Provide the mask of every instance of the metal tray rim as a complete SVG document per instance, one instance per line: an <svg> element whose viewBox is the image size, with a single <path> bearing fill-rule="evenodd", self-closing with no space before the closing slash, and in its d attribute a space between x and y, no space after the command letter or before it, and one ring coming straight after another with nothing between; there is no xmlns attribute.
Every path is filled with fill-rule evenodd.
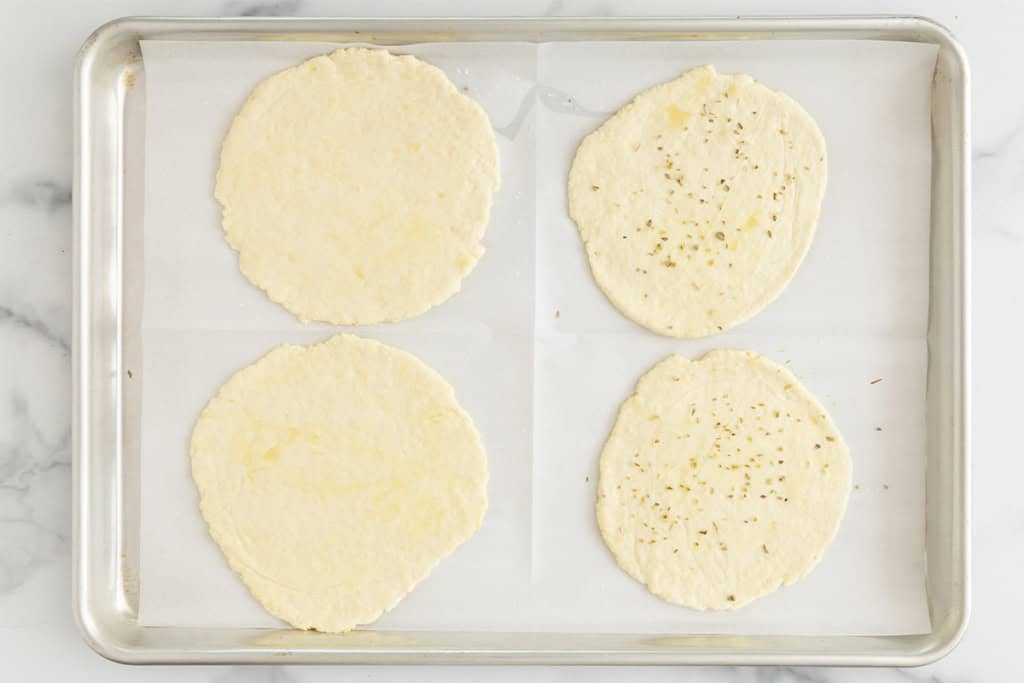
<svg viewBox="0 0 1024 683"><path fill-rule="evenodd" d="M73 319L72 397L73 449L73 610L76 623L87 643L102 656L121 663L317 663L612 664L924 665L945 656L957 645L966 628L970 611L969 568L970 546L970 382L970 241L969 70L964 50L945 26L925 17L902 15L854 15L850 16L740 17L659 17L625 18L582 17L280 18L155 18L127 17L103 24L83 44L75 65L74 253L73 264L75 288ZM897 647L869 649L870 637L849 637L865 646L838 652L803 652L793 649L727 649L713 643L721 636L684 636L709 641L705 649L672 649L649 647L613 647L615 636L593 638L595 646L569 649L548 644L544 634L516 634L525 646L507 647L468 640L465 646L425 647L370 646L335 648L153 646L140 642L141 628L115 604L106 603L96 584L101 579L108 594L116 593L117 557L104 564L101 548L92 553L98 527L89 512L97 505L89 480L103 454L94 452L92 400L97 350L92 345L94 281L91 265L93 228L97 205L91 166L92 141L89 112L93 95L89 78L102 55L153 32L228 32L261 28L270 31L350 30L354 25L431 29L455 25L491 26L500 31L510 25L537 31L597 29L650 31L656 29L686 32L689 39L719 39L744 33L767 33L774 37L797 37L804 31L893 32L914 33L914 40L934 43L951 56L959 99L953 102L959 137L953 140L953 183L959 195L953 220L956 232L954 313L960 338L954 340L956 437L954 533L960 538L959 551L953 554L953 575L960 588L948 619L934 626L930 635L891 637ZM112 465L120 467L120 440L116 437ZM786 638L750 637L745 640L782 641ZM120 496L119 480L111 488Z"/></svg>

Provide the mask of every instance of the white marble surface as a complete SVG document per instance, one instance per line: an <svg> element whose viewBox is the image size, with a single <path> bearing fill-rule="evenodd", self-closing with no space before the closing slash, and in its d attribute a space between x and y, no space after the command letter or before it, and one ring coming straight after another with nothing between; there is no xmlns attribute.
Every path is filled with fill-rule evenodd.
<svg viewBox="0 0 1024 683"><path fill-rule="evenodd" d="M868 0L842 0L827 7L819 1L693 1L537 0L461 1L311 0L203 2L199 0L96 0L68 3L2 0L0 92L4 93L0 131L0 450L0 680L121 681L370 681L581 680L814 682L875 681L1016 681L1024 677L1024 662L1019 651L1019 614L1024 607L1024 499L1016 489L1024 477L1018 425L1020 353L1024 340L1024 222L1024 90L1018 86L1024 54L1024 3L992 0L888 3ZM251 14L346 15L669 14L710 15L819 13L827 10L844 13L915 13L930 16L951 27L966 47L973 71L974 135L974 608L970 626L960 647L940 663L916 670L734 669L403 668L245 667L132 668L110 663L88 649L74 628L70 603L70 196L72 145L71 75L74 56L83 39L99 24L122 15L196 15Z"/></svg>

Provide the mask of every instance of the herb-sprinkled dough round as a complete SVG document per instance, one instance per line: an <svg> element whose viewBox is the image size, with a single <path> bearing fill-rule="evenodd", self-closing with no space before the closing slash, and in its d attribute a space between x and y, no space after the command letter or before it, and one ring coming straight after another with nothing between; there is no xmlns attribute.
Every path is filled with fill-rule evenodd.
<svg viewBox="0 0 1024 683"><path fill-rule="evenodd" d="M817 402L789 371L752 352L713 351L697 362L671 355L640 378L635 394L625 401L600 457L597 516L601 533L621 568L665 601L701 610L734 609L803 577L815 566L835 534L845 510L851 483L850 454L832 421Z"/></svg>
<svg viewBox="0 0 1024 683"><path fill-rule="evenodd" d="M194 427L191 444L192 474L199 490L201 511L217 544L254 597L271 613L297 628L339 633L373 621L403 598L443 558L479 529L486 507L486 455L471 419L456 402L453 390L439 375L410 354L373 341L340 334L312 347L283 345L233 376L207 405Z"/></svg>
<svg viewBox="0 0 1024 683"><path fill-rule="evenodd" d="M460 93L441 70L410 56L396 56L379 49L350 48L337 50L276 74L259 84L234 120L223 144L215 194L223 209L222 222L228 243L238 252L242 274L302 320L316 320L339 324L364 324L405 319L420 314L455 294L484 251L481 243L499 177L497 144L487 116L476 102Z"/></svg>
<svg viewBox="0 0 1024 683"><path fill-rule="evenodd" d="M814 120L790 97L771 90L745 75L722 75L706 65L642 93L582 141L571 168L568 189L569 209L584 241L593 276L612 303L630 319L660 334L678 337L699 337L723 331L753 316L781 293L796 271L812 240L827 180L825 142Z"/></svg>

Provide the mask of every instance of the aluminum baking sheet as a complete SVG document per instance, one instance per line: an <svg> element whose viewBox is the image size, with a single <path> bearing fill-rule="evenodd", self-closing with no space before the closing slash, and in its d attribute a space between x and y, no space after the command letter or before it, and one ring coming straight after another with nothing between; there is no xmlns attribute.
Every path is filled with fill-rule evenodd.
<svg viewBox="0 0 1024 683"><path fill-rule="evenodd" d="M253 662L271 648L325 662L321 648L337 648L337 660L392 661L423 652L451 662L454 650L494 650L480 662L501 660L506 649L533 651L524 661L552 661L551 647L562 648L555 661L784 661L820 661L833 646L832 661L854 661L859 639L837 635L923 633L874 641L876 658L933 643L939 630L927 615L956 605L959 597L935 595L933 570L925 583L924 491L927 467L930 525L933 459L929 452L935 399L925 336L935 346L935 226L930 153L935 148L928 126L935 49L905 43L827 42L649 42L629 45L626 63L623 46L575 35L566 43L544 44L456 43L400 47L440 65L488 109L502 145L504 181L487 239L488 253L459 296L418 320L359 331L416 352L450 378L489 442L492 507L483 530L376 627L378 641L361 634L324 643L270 631L236 657ZM830 186L818 238L796 281L777 303L733 333L691 343L657 338L621 318L594 288L564 206L564 175L577 140L636 91L708 60L724 71L747 71L795 96L816 116L830 143ZM700 615L659 603L615 568L594 529L591 512L596 456L618 404L644 369L671 350L693 356L720 345L753 348L790 365L827 403L853 446L856 490L839 538L811 578L731 615ZM160 61L144 62L135 77L146 89L146 174L168 182L146 183L145 304L137 338L130 313L121 338L137 390L143 388L142 500L141 612L127 604L138 632L208 635L177 650L183 659L231 657L217 645L233 627L275 625L247 596L206 536L188 479L185 445L196 412L226 375L281 341L308 341L328 335L332 328L299 326L242 279L219 233L209 186L223 129L250 87L267 73L324 50L327 45L245 45L202 38L205 43L187 51L191 57L219 56L205 66L179 71L174 88L206 87L204 106L217 102L217 70L230 67L233 55L247 74L236 81L235 104L207 106L206 121L173 89L177 149L171 165L152 141L159 119ZM849 64L863 65L869 75L849 99L856 128L830 115L835 96L813 86L829 70L859 72ZM901 102L918 83L919 105L872 109L870 98L901 87ZM856 184L864 168L877 169L876 199L866 203ZM917 82L898 52L929 60ZM762 636L837 633L824 647L805 639ZM543 646L516 631L549 631L559 636ZM176 612L149 600L168 592L183 609ZM588 67L602 74L608 86L584 87ZM623 634L597 652L591 652L603 631ZM485 577L490 591L465 591L473 575ZM153 567L167 567L180 583L161 583ZM743 634L741 638L685 636L694 633ZM831 289L833 308L821 306L823 288ZM856 612L856 601L871 605L874 615ZM183 191L170 168L186 171ZM447 350L456 337L470 353ZM189 150L207 158L189 167ZM124 276L138 277L126 255ZM955 239L937 257L954 256ZM862 142L875 136L884 151ZM130 353L141 337L142 358ZM500 293L503 306L485 305ZM486 387L487 368L499 368ZM219 625L216 638L201 627Z"/></svg>

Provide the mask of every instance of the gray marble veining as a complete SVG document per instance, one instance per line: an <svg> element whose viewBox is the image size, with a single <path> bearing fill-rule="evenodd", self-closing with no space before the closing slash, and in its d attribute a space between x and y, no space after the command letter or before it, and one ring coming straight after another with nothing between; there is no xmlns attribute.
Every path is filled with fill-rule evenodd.
<svg viewBox="0 0 1024 683"><path fill-rule="evenodd" d="M992 142L975 148L973 156L975 203L978 207L994 207L986 221L976 221L976 229L980 236L992 235L1005 240L1019 241L1024 239L1024 189L1024 118L1019 123Z"/></svg>
<svg viewBox="0 0 1024 683"><path fill-rule="evenodd" d="M63 262L70 242L70 186L66 179L13 178L0 196L0 228L4 233L7 249L0 248L0 358L0 440L0 595L15 593L42 567L68 552L69 525L67 520L70 466L70 427L64 410L55 414L48 403L67 400L67 380L70 368L70 298L65 294L62 301L53 301L51 287L40 287L42 280L60 277L42 270L16 282L8 280L14 261L37 258L31 247L44 243Z"/></svg>
<svg viewBox="0 0 1024 683"><path fill-rule="evenodd" d="M44 321L26 315L17 311L10 307L0 304L0 325L7 324L27 330L41 338L57 346L65 352L70 352L70 343L68 339L54 331Z"/></svg>
<svg viewBox="0 0 1024 683"><path fill-rule="evenodd" d="M233 1L226 3L223 14L229 16L256 17L285 16L292 16L298 14L300 10L300 0L279 0L272 2L253 2L244 0L238 1Z"/></svg>
<svg viewBox="0 0 1024 683"><path fill-rule="evenodd" d="M49 212L69 208L71 204L71 186L49 180L27 180L15 184L8 195L7 200L32 207L45 209Z"/></svg>

